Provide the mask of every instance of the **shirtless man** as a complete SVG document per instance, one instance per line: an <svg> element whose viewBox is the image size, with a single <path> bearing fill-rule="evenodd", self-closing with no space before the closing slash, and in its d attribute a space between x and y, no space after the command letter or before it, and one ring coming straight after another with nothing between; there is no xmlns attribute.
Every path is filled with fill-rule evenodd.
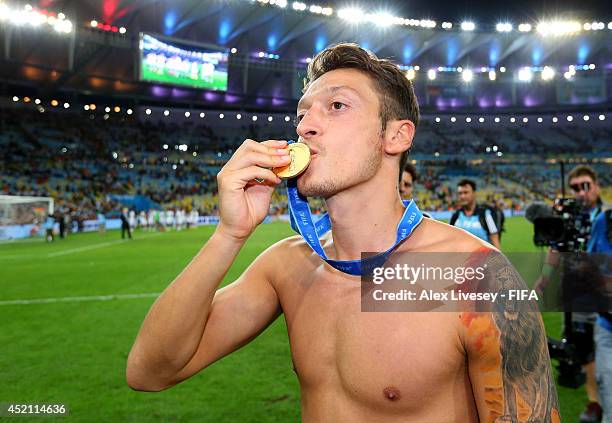
<svg viewBox="0 0 612 423"><path fill-rule="evenodd" d="M558 406L542 322L537 312L506 320L504 313L399 312L361 313L360 278L335 270L314 253L301 237L296 236L280 241L263 252L235 282L221 289L217 288L248 237L267 215L273 190L281 181L269 168L288 164L285 141L270 140L259 143L247 139L219 173L220 223L200 252L154 303L143 324L127 361L127 382L134 390L161 391L181 382L252 340L282 314L286 320L294 367L300 383L303 422L560 422ZM332 223L332 234L322 243L328 257L340 260L359 260L363 251L385 251L396 239L396 226L404 211L397 184L420 117L412 86L395 65L379 59L353 44L341 44L322 51L309 66L309 82L297 107L297 135L314 153L309 168L297 180L301 194L324 196ZM469 252L491 247L465 231L425 218L398 247L399 252ZM518 278L510 267L503 275L513 284Z"/></svg>

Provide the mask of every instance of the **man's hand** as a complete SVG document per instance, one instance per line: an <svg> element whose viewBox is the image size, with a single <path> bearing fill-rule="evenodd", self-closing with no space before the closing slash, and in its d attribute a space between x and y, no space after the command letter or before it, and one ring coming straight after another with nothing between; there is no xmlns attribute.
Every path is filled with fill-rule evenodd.
<svg viewBox="0 0 612 423"><path fill-rule="evenodd" d="M265 218L269 210L271 198L275 186L282 181L270 168L286 166L290 163L289 151L287 147L287 141L269 140L260 143L247 138L217 175L219 193L220 223L216 231L239 240L245 240ZM256 182L255 179L263 180L263 183Z"/></svg>

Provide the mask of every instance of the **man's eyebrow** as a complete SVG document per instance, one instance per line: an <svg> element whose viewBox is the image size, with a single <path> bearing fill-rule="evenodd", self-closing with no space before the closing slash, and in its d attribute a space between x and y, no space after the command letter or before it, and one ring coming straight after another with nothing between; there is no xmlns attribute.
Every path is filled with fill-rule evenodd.
<svg viewBox="0 0 612 423"><path fill-rule="evenodd" d="M361 96L359 92L353 88L345 85L340 85L342 86L333 86L327 87L324 91L324 92L332 94L342 90L347 90L360 97ZM297 107L299 111L300 107L304 105L304 103L309 103L307 102L311 99L309 97L303 96L299 101Z"/></svg>

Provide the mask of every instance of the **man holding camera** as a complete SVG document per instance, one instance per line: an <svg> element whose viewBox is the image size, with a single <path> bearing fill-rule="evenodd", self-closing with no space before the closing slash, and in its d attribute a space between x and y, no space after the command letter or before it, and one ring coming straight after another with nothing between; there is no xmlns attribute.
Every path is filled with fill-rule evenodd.
<svg viewBox="0 0 612 423"><path fill-rule="evenodd" d="M580 423L600 422L602 417L602 409L599 403L597 392L597 384L595 374L594 324L597 317L596 313L573 312L572 317L572 339L575 344L577 354L581 362L583 370L587 376L585 386L589 402L586 409L580 416ZM573 197L582 204L584 212L589 214L590 219L593 223L602 210L603 205L600 195L600 189L596 172L590 166L580 165L571 170L568 176L568 184L572 191ZM556 250L551 249L546 257L542 273L534 288L541 292L548 284L552 275L560 265L560 258Z"/></svg>

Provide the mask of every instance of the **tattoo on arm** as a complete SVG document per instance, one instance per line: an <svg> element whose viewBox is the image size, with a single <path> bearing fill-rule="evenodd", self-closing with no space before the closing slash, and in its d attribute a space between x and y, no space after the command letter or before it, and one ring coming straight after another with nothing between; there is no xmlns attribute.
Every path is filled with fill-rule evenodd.
<svg viewBox="0 0 612 423"><path fill-rule="evenodd" d="M489 357L484 361L489 365L477 370L484 372L481 389L489 414L483 421L498 423L537 423L560 422L559 408L555 384L552 373L545 332L536 304L529 310L522 304L519 311L510 300L500 304L502 308L491 313L465 313L461 317L464 324L468 329L468 334L475 342L474 347L479 355ZM503 255L496 253L489 253L486 262L492 276L489 289L504 291L508 289L525 289L526 285L519 274ZM480 324L475 324L475 320L480 320Z"/></svg>

